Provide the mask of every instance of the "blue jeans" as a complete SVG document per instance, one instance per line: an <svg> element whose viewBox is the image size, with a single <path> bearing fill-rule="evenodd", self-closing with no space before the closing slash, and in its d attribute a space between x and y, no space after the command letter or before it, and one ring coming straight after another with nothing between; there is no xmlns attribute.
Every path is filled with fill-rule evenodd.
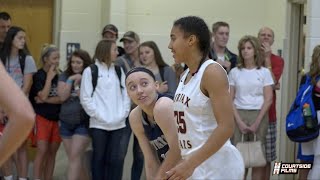
<svg viewBox="0 0 320 180"><path fill-rule="evenodd" d="M92 138L92 149L93 149L91 165L92 175L93 180L122 180L123 166L124 162L131 133L131 131L128 131L128 125L127 127L117 130L109 131L100 129L92 128L90 130Z"/></svg>

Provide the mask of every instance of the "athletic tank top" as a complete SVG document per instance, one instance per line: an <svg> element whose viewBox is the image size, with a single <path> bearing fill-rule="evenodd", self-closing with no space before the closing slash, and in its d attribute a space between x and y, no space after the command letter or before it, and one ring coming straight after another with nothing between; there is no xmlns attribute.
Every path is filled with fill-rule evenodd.
<svg viewBox="0 0 320 180"><path fill-rule="evenodd" d="M145 133L150 143L155 149L157 153L158 158L160 161L161 163L165 158L166 154L169 149L169 147L165 137L162 131L158 125L157 126L156 122L152 123L150 123L147 117L147 115L143 110L142 113L142 121ZM173 97L167 94L160 94L159 93L157 101L158 100L162 97L167 97L171 99Z"/></svg>
<svg viewBox="0 0 320 180"><path fill-rule="evenodd" d="M191 78L187 84L184 84L186 77L189 72L188 68L181 79L174 98L174 114L177 122L179 143L183 160L189 155L203 146L217 126L217 122L212 110L211 100L203 94L200 88L200 85L203 74L208 65L215 63L221 65L211 60L206 60L201 66L196 74ZM215 153L197 167L189 179L242 179L244 174L244 164L240 152L227 140L225 144Z"/></svg>
<svg viewBox="0 0 320 180"><path fill-rule="evenodd" d="M206 60L201 66L196 74L191 78L187 84L184 83L187 76L189 72L189 69L187 69L185 74L182 76L175 94L174 101L174 114L177 122L179 143L181 151L181 156L186 156L200 148L206 141L212 133L217 126L217 122L212 110L212 106L209 98L203 94L200 88L200 85L203 74L207 66L214 63L219 64L212 60ZM226 144L230 144L229 139Z"/></svg>

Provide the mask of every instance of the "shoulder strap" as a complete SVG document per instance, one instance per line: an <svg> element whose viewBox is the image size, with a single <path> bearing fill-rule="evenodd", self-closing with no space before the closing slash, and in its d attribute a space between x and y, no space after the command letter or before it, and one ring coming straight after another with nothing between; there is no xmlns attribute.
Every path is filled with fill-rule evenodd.
<svg viewBox="0 0 320 180"><path fill-rule="evenodd" d="M93 96L93 94L97 85L98 75L98 69L97 65L93 63L93 64L90 65L91 72L92 78L92 82L93 90L91 96Z"/></svg>
<svg viewBox="0 0 320 180"><path fill-rule="evenodd" d="M117 65L115 65L115 70L119 80L120 88L121 89L123 89L123 87L121 83L121 75L122 75L121 71L121 67Z"/></svg>
<svg viewBox="0 0 320 180"><path fill-rule="evenodd" d="M19 62L22 74L24 74L24 70L25 66L26 55L22 53L20 54L19 55Z"/></svg>
<svg viewBox="0 0 320 180"><path fill-rule="evenodd" d="M126 59L122 57L122 59L127 70L127 73L131 68Z"/></svg>

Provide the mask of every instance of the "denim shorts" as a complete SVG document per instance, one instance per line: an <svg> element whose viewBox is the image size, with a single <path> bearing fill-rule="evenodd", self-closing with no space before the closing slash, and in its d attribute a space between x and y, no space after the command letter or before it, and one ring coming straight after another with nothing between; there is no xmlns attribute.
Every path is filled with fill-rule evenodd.
<svg viewBox="0 0 320 180"><path fill-rule="evenodd" d="M77 124L72 124L62 121L60 121L60 134L62 138L70 138L74 135L79 135L88 136L89 134L88 130L83 123Z"/></svg>

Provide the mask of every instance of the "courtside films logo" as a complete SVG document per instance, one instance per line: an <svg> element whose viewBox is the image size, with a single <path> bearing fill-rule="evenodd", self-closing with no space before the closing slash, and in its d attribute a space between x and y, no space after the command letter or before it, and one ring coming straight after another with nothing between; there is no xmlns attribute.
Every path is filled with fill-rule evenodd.
<svg viewBox="0 0 320 180"><path fill-rule="evenodd" d="M286 174L297 174L299 169L310 169L312 168L312 164L310 163L289 163L275 162L274 165L273 171L273 175Z"/></svg>

